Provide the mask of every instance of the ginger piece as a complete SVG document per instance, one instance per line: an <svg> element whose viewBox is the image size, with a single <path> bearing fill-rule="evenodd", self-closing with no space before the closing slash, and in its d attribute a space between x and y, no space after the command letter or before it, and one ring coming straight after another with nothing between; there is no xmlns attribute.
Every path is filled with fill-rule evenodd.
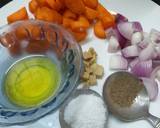
<svg viewBox="0 0 160 128"><path fill-rule="evenodd" d="M89 78L89 73L88 72L84 72L83 76L81 77L85 80L88 80Z"/></svg>
<svg viewBox="0 0 160 128"><path fill-rule="evenodd" d="M89 85L93 85L97 84L97 82L96 75L91 75L90 74L89 79L88 81Z"/></svg>
<svg viewBox="0 0 160 128"><path fill-rule="evenodd" d="M91 59L92 58L92 54L89 52L84 52L83 54L83 58L86 60Z"/></svg>
<svg viewBox="0 0 160 128"><path fill-rule="evenodd" d="M94 72L97 77L101 78L103 76L104 72L104 68L100 65L97 64L95 70L95 72Z"/></svg>

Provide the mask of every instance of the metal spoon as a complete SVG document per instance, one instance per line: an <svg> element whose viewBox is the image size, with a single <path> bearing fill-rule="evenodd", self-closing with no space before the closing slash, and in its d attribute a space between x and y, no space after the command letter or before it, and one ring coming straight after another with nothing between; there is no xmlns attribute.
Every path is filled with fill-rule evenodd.
<svg viewBox="0 0 160 128"><path fill-rule="evenodd" d="M150 123L151 123L154 128L160 128L160 118L154 116L149 113L149 106L150 102L149 101L149 97L147 92L145 88L145 87L142 89L136 97L133 103L130 107L121 107L113 102L108 96L108 94L109 92L105 90L108 90L108 86L107 86L110 81L111 83L111 79L114 80L124 73L128 73L126 72L115 72L117 73L113 73L106 81L104 85L103 92L104 101L105 101L107 105L110 112L121 120L126 121L131 121L142 120L142 119L146 120ZM130 77L134 77L136 76L130 75Z"/></svg>

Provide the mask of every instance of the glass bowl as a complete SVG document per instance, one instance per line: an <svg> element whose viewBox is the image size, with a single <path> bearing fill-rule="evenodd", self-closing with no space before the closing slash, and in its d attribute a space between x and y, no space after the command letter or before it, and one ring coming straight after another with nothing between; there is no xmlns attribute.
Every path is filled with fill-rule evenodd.
<svg viewBox="0 0 160 128"><path fill-rule="evenodd" d="M0 61L0 98L1 96L0 105L0 125L6 126L11 125L18 125L31 122L43 117L48 114L57 110L65 101L69 96L75 89L77 87L78 81L83 69L82 62L82 53L81 48L76 42L70 33L68 32L62 27L56 24L46 22L37 20L27 20L25 21L19 21L9 25L4 26L0 30L0 56L1 54ZM47 100L36 106L27 108L24 108L13 105L6 97L4 93L4 87L3 80L6 73L14 63L27 57L31 57L34 56L45 56L53 59L61 74L61 78L60 85L57 90L56 93Z"/></svg>

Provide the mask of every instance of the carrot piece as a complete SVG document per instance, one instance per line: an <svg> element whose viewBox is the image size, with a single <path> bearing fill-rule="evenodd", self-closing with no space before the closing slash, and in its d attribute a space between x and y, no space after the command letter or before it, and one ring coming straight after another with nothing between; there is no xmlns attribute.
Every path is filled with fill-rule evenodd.
<svg viewBox="0 0 160 128"><path fill-rule="evenodd" d="M26 51L29 53L39 53L46 52L50 47L50 43L46 40L32 40L32 42L31 40L26 48Z"/></svg>
<svg viewBox="0 0 160 128"><path fill-rule="evenodd" d="M29 10L33 13L37 10L38 6L38 4L36 0L31 0L29 3Z"/></svg>
<svg viewBox="0 0 160 128"><path fill-rule="evenodd" d="M31 40L40 40L41 38L41 34L42 36L41 31L41 30L40 26L32 24L26 24L25 27L26 29L29 34Z"/></svg>
<svg viewBox="0 0 160 128"><path fill-rule="evenodd" d="M79 21L74 21L71 25L71 29L76 32L81 32L86 31L89 27L90 26L89 22L84 16L80 16L78 20Z"/></svg>
<svg viewBox="0 0 160 128"><path fill-rule="evenodd" d="M79 42L85 40L85 39L87 36L87 32L85 31L83 32L72 32L72 33L78 43Z"/></svg>
<svg viewBox="0 0 160 128"><path fill-rule="evenodd" d="M70 28L73 22L73 20L69 18L63 17L63 21L62 25L66 28Z"/></svg>
<svg viewBox="0 0 160 128"><path fill-rule="evenodd" d="M53 22L61 24L62 22L62 18L61 14L58 13L58 12L47 7L40 7L42 8L38 8L35 15L36 19L43 20L51 22Z"/></svg>
<svg viewBox="0 0 160 128"><path fill-rule="evenodd" d="M78 21L79 21L85 24L86 28L89 28L90 24L88 20L85 16L80 15L78 19Z"/></svg>
<svg viewBox="0 0 160 128"><path fill-rule="evenodd" d="M74 19L78 18L77 17L77 15L68 9L66 9L63 14L63 17Z"/></svg>
<svg viewBox="0 0 160 128"><path fill-rule="evenodd" d="M115 21L114 17L111 17L105 16L101 18L102 23L104 27L104 29L106 29L114 26L115 25Z"/></svg>
<svg viewBox="0 0 160 128"><path fill-rule="evenodd" d="M40 7L47 6L47 4L46 0L36 0L38 4Z"/></svg>
<svg viewBox="0 0 160 128"><path fill-rule="evenodd" d="M94 26L94 31L95 35L99 38L103 38L102 39L106 38L106 36L104 28L101 21L97 21Z"/></svg>
<svg viewBox="0 0 160 128"><path fill-rule="evenodd" d="M91 9L96 9L98 5L98 0L83 0L84 4L88 7L93 8Z"/></svg>
<svg viewBox="0 0 160 128"><path fill-rule="evenodd" d="M65 4L67 8L71 10L73 12L77 14L81 14L85 13L85 6L82 0L65 0Z"/></svg>
<svg viewBox="0 0 160 128"><path fill-rule="evenodd" d="M95 10L91 8L87 7L85 7L85 11L86 9L85 14L85 15L89 20L93 20L97 18L98 16L98 12Z"/></svg>
<svg viewBox="0 0 160 128"><path fill-rule="evenodd" d="M97 9L97 10L99 14L99 16L98 16L100 20L101 20L103 25L105 29L111 27L115 25L115 19L113 15L99 3Z"/></svg>
<svg viewBox="0 0 160 128"><path fill-rule="evenodd" d="M20 40L27 39L29 36L29 34L27 30L24 26L20 26L15 29L15 33L16 37Z"/></svg>
<svg viewBox="0 0 160 128"><path fill-rule="evenodd" d="M28 18L28 16L27 11L25 7L22 8L8 16L7 19L8 23L12 23L16 21L23 20L29 19Z"/></svg>
<svg viewBox="0 0 160 128"><path fill-rule="evenodd" d="M54 28L50 27L50 25L45 25L41 27L42 31L43 31L44 37L47 41L51 43L55 43L57 40L57 36L56 32Z"/></svg>
<svg viewBox="0 0 160 128"><path fill-rule="evenodd" d="M48 6L57 11L59 11L63 8L63 4L59 1L61 0L46 0L46 1L48 5Z"/></svg>

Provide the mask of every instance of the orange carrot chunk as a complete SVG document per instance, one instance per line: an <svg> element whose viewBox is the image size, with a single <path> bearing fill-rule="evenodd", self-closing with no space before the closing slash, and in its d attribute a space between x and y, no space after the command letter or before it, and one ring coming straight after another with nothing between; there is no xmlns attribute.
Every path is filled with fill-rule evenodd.
<svg viewBox="0 0 160 128"><path fill-rule="evenodd" d="M73 35L77 41L78 42L85 40L87 36L87 32L85 31L83 32L72 32Z"/></svg>
<svg viewBox="0 0 160 128"><path fill-rule="evenodd" d="M98 12L95 10L91 8L87 7L85 7L85 15L89 20L93 20L97 18L98 16Z"/></svg>
<svg viewBox="0 0 160 128"><path fill-rule="evenodd" d="M95 35L99 38L103 38L102 39L106 38L106 36L104 28L101 21L97 21L94 26L94 31Z"/></svg>
<svg viewBox="0 0 160 128"><path fill-rule="evenodd" d="M46 0L46 1L49 6L50 7L55 10L58 11L62 9L63 8L63 4L59 1L61 0Z"/></svg>
<svg viewBox="0 0 160 128"><path fill-rule="evenodd" d="M62 25L66 28L70 28L73 22L73 20L69 18L65 17L63 17L63 21Z"/></svg>
<svg viewBox="0 0 160 128"><path fill-rule="evenodd" d="M103 25L105 29L111 27L115 25L115 19L113 15L106 9L100 4L98 4L97 10L99 14L98 16L100 20L101 20Z"/></svg>
<svg viewBox="0 0 160 128"><path fill-rule="evenodd" d="M25 7L22 8L8 16L7 19L8 23L12 23L16 21L23 20L29 19L28 18L28 16L27 11Z"/></svg>
<svg viewBox="0 0 160 128"><path fill-rule="evenodd" d="M85 6L82 0L65 0L65 4L67 8L71 10L73 12L77 14L81 14L85 13Z"/></svg>
<svg viewBox="0 0 160 128"><path fill-rule="evenodd" d="M74 19L78 18L77 17L77 15L68 9L66 9L63 14L63 17Z"/></svg>
<svg viewBox="0 0 160 128"><path fill-rule="evenodd" d="M36 12L36 17L35 15L36 19L47 21L61 24L62 22L62 18L61 14L58 13L58 12L47 7L41 7L43 8L38 8Z"/></svg>
<svg viewBox="0 0 160 128"><path fill-rule="evenodd" d="M71 25L71 29L76 32L82 32L86 31L89 27L90 26L89 22L84 16L80 16L78 20L79 21L74 21Z"/></svg>
<svg viewBox="0 0 160 128"><path fill-rule="evenodd" d="M29 10L33 13L37 10L38 6L38 4L36 0L31 0L29 3Z"/></svg>
<svg viewBox="0 0 160 128"><path fill-rule="evenodd" d="M89 7L93 9L96 9L98 5L98 0L83 0L84 4Z"/></svg>
<svg viewBox="0 0 160 128"><path fill-rule="evenodd" d="M16 28L15 31L16 37L20 40L24 40L28 38L29 36L29 34L27 30L24 26L20 26Z"/></svg>
<svg viewBox="0 0 160 128"><path fill-rule="evenodd" d="M36 0L38 4L40 7L47 6L47 4L46 0Z"/></svg>

